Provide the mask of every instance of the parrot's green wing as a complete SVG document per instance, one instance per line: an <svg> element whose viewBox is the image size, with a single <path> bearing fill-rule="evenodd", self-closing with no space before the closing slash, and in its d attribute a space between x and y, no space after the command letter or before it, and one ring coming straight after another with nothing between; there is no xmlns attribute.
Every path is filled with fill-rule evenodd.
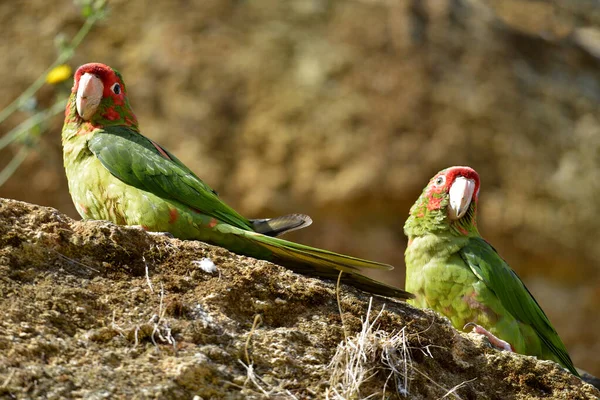
<svg viewBox="0 0 600 400"><path fill-rule="evenodd" d="M537 302L520 279L515 273L499 255L493 247L482 238L471 238L468 245L461 250L460 255L477 277L482 280L485 284L497 297L506 310L521 322L532 327L537 333L543 343L573 374L578 375L563 343L547 317Z"/></svg>
<svg viewBox="0 0 600 400"><path fill-rule="evenodd" d="M239 228L247 230L252 230L250 222L219 199L215 192L199 178L172 155L142 135L124 126L117 126L97 131L88 142L89 149L114 176L127 184L152 193L160 197L178 201L202 213Z"/></svg>

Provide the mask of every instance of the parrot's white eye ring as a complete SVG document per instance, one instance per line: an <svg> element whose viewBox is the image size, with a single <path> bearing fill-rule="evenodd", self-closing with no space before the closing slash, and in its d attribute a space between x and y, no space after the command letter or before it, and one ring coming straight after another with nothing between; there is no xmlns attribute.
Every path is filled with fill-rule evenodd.
<svg viewBox="0 0 600 400"><path fill-rule="evenodd" d="M111 90L114 91L112 92L118 95L121 93L121 87L119 83L117 82L111 86Z"/></svg>
<svg viewBox="0 0 600 400"><path fill-rule="evenodd" d="M442 186L446 181L446 177L443 175L441 175L437 177L434 182L436 186Z"/></svg>

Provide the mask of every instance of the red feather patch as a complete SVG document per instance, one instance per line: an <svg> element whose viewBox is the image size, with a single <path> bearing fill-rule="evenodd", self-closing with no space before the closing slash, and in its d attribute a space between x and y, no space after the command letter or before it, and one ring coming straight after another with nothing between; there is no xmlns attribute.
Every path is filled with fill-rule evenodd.
<svg viewBox="0 0 600 400"><path fill-rule="evenodd" d="M118 120L121 118L120 114L112 108L108 108L106 112L105 112L103 116L107 119L111 121Z"/></svg>
<svg viewBox="0 0 600 400"><path fill-rule="evenodd" d="M178 210L174 208L171 208L169 212L169 224L171 224L175 222L178 219L179 215Z"/></svg>

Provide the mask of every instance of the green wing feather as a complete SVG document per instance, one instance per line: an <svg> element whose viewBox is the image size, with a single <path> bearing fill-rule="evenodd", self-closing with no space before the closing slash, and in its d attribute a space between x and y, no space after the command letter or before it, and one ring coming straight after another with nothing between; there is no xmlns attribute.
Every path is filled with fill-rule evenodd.
<svg viewBox="0 0 600 400"><path fill-rule="evenodd" d="M205 214L244 230L253 230L249 221L219 199L215 192L182 163L169 153L160 148L165 153L172 159L166 158L153 143L142 135L124 126L109 127L110 132L98 130L88 142L89 149L114 176L127 184L152 193L164 198L178 201Z"/></svg>
<svg viewBox="0 0 600 400"><path fill-rule="evenodd" d="M460 253L462 258L472 270L498 298L507 311L511 313L517 320L532 327L537 333L544 345L561 360L562 365L578 376L577 372L571 360L563 343L547 317L537 302L517 275L499 255L493 247L482 238L471 238L468 245L463 248Z"/></svg>

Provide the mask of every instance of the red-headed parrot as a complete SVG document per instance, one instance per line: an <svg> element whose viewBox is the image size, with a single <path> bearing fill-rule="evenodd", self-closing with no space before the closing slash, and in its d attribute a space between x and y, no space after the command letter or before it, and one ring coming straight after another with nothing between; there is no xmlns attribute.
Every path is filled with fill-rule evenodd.
<svg viewBox="0 0 600 400"><path fill-rule="evenodd" d="M62 138L65 169L71 195L77 210L84 219L108 220L118 224L140 226L151 232L169 232L177 238L198 240L221 246L237 253L281 264L299 272L334 279L344 270L342 280L369 292L402 299L410 298L410 294L400 289L377 282L360 274L362 268L392 269L389 265L360 259L279 239L274 236L307 226L312 222L309 217L297 214L272 219L251 220L243 217L219 199L216 193L171 153L156 143L140 134L137 120L130 106L122 76L110 67L99 63L82 65L75 73L74 84L66 109Z"/></svg>
<svg viewBox="0 0 600 400"><path fill-rule="evenodd" d="M516 274L489 243L480 236L476 223L476 214L480 182L478 174L472 168L456 166L442 170L431 179L412 208L403 230L408 237L408 246L405 253L406 269L406 289L417 296L411 302L418 307L432 309L448 317L457 330L472 326L474 331L486 335L494 346L543 359L555 361L574 374L578 375L563 343L540 306Z"/></svg>

